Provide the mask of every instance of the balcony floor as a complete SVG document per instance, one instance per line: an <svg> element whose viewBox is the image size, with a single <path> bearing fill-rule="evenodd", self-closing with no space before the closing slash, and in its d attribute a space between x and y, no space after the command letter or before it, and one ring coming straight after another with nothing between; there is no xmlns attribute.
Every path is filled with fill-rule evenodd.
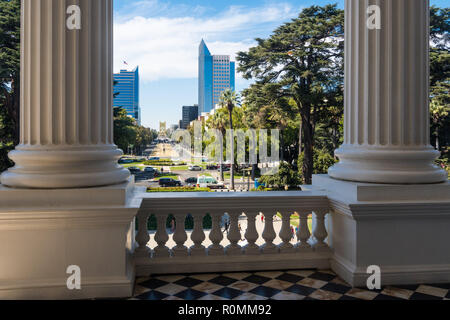
<svg viewBox="0 0 450 320"><path fill-rule="evenodd" d="M293 270L289 271L248 272L200 274L188 275L163 275L137 279L134 296L132 299L145 300L265 300L380 300L450 300L450 284L439 284L394 286L386 286L380 290L370 291L366 289L353 288L339 278L330 270Z"/></svg>

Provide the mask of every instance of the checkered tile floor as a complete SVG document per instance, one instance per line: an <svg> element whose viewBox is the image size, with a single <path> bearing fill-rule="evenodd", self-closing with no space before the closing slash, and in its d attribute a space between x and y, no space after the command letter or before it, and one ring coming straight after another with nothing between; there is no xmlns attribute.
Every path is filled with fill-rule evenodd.
<svg viewBox="0 0 450 320"><path fill-rule="evenodd" d="M397 286L386 286L380 290L372 291L365 289L353 288L336 276L332 271L301 270L283 271L227 273L183 275L162 275L136 279L135 296L131 299L148 300L264 300L268 299L279 300L422 300L450 300L450 284L437 284Z"/></svg>

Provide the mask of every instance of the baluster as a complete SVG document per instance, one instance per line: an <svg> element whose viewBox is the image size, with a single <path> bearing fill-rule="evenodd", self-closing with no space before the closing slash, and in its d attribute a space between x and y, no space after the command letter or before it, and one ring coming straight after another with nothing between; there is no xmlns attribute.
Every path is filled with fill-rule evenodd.
<svg viewBox="0 0 450 320"><path fill-rule="evenodd" d="M193 213L194 223L194 227L193 231L191 235L191 239L194 243L194 245L190 247L189 252L190 256L198 256L205 255L206 253L205 248L202 244L206 237L205 236L203 228L203 214L201 213Z"/></svg>
<svg viewBox="0 0 450 320"><path fill-rule="evenodd" d="M310 239L311 235L308 225L308 217L310 213L311 212L305 212L303 211L299 213L300 219L299 227L298 230L297 234L298 242L296 246L299 251L312 251L312 248L308 241Z"/></svg>
<svg viewBox="0 0 450 320"><path fill-rule="evenodd" d="M156 242L158 245L154 248L153 253L153 257L166 257L170 256L170 251L166 244L169 238L168 233L167 235L166 224L167 216L166 214L163 214L156 216L157 220L157 230L154 238Z"/></svg>
<svg viewBox="0 0 450 320"><path fill-rule="evenodd" d="M248 243L244 248L244 252L249 255L256 254L260 254L260 249L258 245L256 245L256 242L258 238L258 235L256 227L256 218L258 214L257 212L248 212L250 213L246 213L247 219L247 228L245 233L245 237L248 242Z"/></svg>
<svg viewBox="0 0 450 320"><path fill-rule="evenodd" d="M230 243L225 249L227 254L231 255L242 254L242 249L240 245L238 245L238 243L241 239L241 234L238 226L240 213L232 212L233 213L229 213L230 217L230 224L229 231L227 235L227 237L230 242Z"/></svg>
<svg viewBox="0 0 450 320"><path fill-rule="evenodd" d="M320 250L329 249L328 245L324 242L327 236L327 232L325 226L325 222L324 220L325 216L328 212L328 210L319 209L314 211L316 220L315 227L314 231L313 232L315 240L316 238L316 242L314 245L314 249L316 250Z"/></svg>
<svg viewBox="0 0 450 320"><path fill-rule="evenodd" d="M290 213L284 212L286 213L282 213L282 226L279 235L282 241L282 242L279 246L279 251L285 253L289 252L293 252L295 251L293 246L290 242L292 238L292 235L290 221Z"/></svg>
<svg viewBox="0 0 450 320"><path fill-rule="evenodd" d="M173 235L173 240L175 241L176 245L176 246L172 248L172 252L173 256L187 256L188 252L187 247L183 244L186 242L187 238L187 234L185 230L185 220L186 214L182 213L176 213L178 214L174 214L176 225L175 231Z"/></svg>
<svg viewBox="0 0 450 320"><path fill-rule="evenodd" d="M209 238L212 243L208 248L208 255L223 255L224 253L224 249L220 244L223 238L223 234L221 230L220 226L222 215L222 213L210 213L210 214L212 218L212 229L209 235Z"/></svg>
<svg viewBox="0 0 450 320"><path fill-rule="evenodd" d="M139 245L139 247L135 249L135 255L138 257L150 257L151 253L151 249L147 246L148 241L149 243L150 237L148 233L147 225L149 217L149 213L144 211L139 211L137 215L138 227L138 231L135 238L136 241Z"/></svg>
<svg viewBox="0 0 450 320"><path fill-rule="evenodd" d="M265 241L265 242L261 249L263 253L277 253L278 251L278 247L273 244L273 240L276 238L276 234L274 230L273 223L273 214L267 214L269 215L264 215L264 222L265 220L264 230L262 234L262 236Z"/></svg>

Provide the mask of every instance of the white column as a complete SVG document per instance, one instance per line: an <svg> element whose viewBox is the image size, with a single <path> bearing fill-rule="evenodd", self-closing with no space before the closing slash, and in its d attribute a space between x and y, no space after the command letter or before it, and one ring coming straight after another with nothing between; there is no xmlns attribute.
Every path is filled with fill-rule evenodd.
<svg viewBox="0 0 450 320"><path fill-rule="evenodd" d="M410 184L435 183L447 180L447 174L433 163L440 153L432 148L429 139L429 0L346 0L345 9L345 103L344 144L335 152L341 161L329 170L329 175L334 178L361 182ZM367 8L371 5L379 5L381 17L381 29L370 30L367 26Z"/></svg>
<svg viewBox="0 0 450 320"><path fill-rule="evenodd" d="M125 181L129 175L128 171L119 166L116 162L123 153L113 143L112 97L113 81L112 75L113 47L113 0L22 0L21 67L21 131L20 144L10 153L10 157L15 163L15 167L1 175L1 183L10 187L29 188L67 188L109 185ZM66 12L69 5L78 5L81 10L81 29L69 30L65 22L71 15Z"/></svg>

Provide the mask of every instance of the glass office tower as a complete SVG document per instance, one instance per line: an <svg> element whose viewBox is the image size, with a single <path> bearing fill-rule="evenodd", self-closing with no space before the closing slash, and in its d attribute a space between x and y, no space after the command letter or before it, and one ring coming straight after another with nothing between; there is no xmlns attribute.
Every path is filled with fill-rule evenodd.
<svg viewBox="0 0 450 320"><path fill-rule="evenodd" d="M117 82L114 87L114 94L118 93L114 99L113 104L114 107L121 107L126 110L128 115L134 118L139 126L141 123L141 112L139 102L139 69L137 66L134 70L130 71L124 70L120 70L120 73L114 74L114 80Z"/></svg>
<svg viewBox="0 0 450 320"><path fill-rule="evenodd" d="M211 54L204 41L202 40L199 47L199 115L203 112L210 112L219 102L220 94L225 90L229 88L235 91L235 62L230 61L230 55L211 55Z"/></svg>

